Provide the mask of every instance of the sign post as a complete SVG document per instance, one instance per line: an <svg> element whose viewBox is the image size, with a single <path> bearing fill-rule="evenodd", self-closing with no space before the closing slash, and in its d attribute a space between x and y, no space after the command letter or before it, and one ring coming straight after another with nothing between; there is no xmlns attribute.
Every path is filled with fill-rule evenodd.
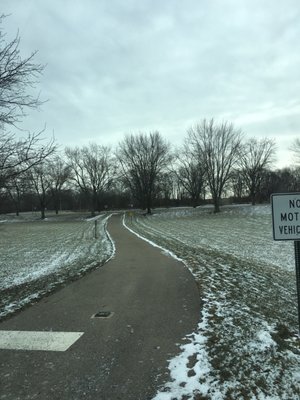
<svg viewBox="0 0 300 400"><path fill-rule="evenodd" d="M96 240L98 238L97 233L97 221L95 218L94 225L94 236Z"/></svg>
<svg viewBox="0 0 300 400"><path fill-rule="evenodd" d="M299 337L300 335L300 193L280 193L271 195L272 212L273 234L274 240L294 240L295 257L296 277L298 303Z"/></svg>
<svg viewBox="0 0 300 400"><path fill-rule="evenodd" d="M296 275L297 288L298 298L298 312L299 330L299 337L300 335L300 242L299 240L294 242L295 254Z"/></svg>

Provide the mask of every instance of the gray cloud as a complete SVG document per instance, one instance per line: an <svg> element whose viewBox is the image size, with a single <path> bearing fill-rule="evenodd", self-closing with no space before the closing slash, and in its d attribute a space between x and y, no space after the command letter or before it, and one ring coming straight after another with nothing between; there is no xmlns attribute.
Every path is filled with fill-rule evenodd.
<svg viewBox="0 0 300 400"><path fill-rule="evenodd" d="M300 3L295 0L264 1L252 0L161 1L156 0L106 1L57 1L2 0L2 11L12 15L4 21L3 27L11 38L20 29L22 53L27 54L38 48L37 61L48 64L40 84L43 97L49 99L40 113L31 113L22 125L35 130L45 122L63 145L95 140L114 143L121 139L124 132L158 129L171 141L180 142L188 126L203 118L230 119L249 136L275 136L281 147L286 147L299 132L299 85L300 55L298 50L300 34L299 18L300 14ZM281 149L281 165L286 154Z"/></svg>

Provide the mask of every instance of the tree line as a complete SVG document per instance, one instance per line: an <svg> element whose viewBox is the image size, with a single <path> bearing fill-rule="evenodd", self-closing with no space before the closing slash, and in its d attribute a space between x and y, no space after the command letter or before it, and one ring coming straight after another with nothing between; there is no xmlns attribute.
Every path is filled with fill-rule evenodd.
<svg viewBox="0 0 300 400"><path fill-rule="evenodd" d="M21 57L19 49L20 40L18 34L9 44L5 40L5 36L0 28L0 212L16 212L40 209L41 217L45 219L45 210L50 207L58 211L62 209L88 209L93 213L108 208L140 207L150 214L153 206L186 205L196 206L209 200L213 203L215 212L220 212L221 198L231 196L234 201L249 201L253 204L268 200L271 193L282 191L300 191L300 139L295 140L292 146L295 162L293 167L280 170L272 170L276 149L275 141L267 138L263 139L247 138L231 123L226 121L219 123L212 119L204 119L189 129L181 146L176 149L168 143L158 131L146 133L129 134L114 148L94 143L79 147L67 147L63 153L58 151L58 145L53 138L49 140L44 138L44 130L36 133L28 133L27 137L19 139L9 129L13 126L18 128L27 111L38 107L43 103L38 96L34 96L31 89L37 82L45 66L34 63L35 52L25 58ZM0 27L4 16L0 20Z"/></svg>
<svg viewBox="0 0 300 400"><path fill-rule="evenodd" d="M159 132L142 133L127 135L115 149L95 143L80 147L67 147L61 155L52 147L50 154L37 154L34 164L31 160L24 163L12 160L10 167L2 168L0 169L1 177L1 212L18 212L39 209L44 219L46 207L55 209L58 214L60 209L89 209L93 215L102 209L137 207L144 209L150 214L153 206L190 205L195 207L208 201L212 202L215 212L219 212L222 197L231 197L234 202L259 202L268 201L271 193L278 192L300 191L300 167L296 165L292 168L274 170L270 169L275 153L275 142L269 139L250 139L243 141L240 132L236 130L232 124L226 122L218 124L213 120L205 120L189 130L182 146L175 151ZM15 142L17 152L19 142Z"/></svg>

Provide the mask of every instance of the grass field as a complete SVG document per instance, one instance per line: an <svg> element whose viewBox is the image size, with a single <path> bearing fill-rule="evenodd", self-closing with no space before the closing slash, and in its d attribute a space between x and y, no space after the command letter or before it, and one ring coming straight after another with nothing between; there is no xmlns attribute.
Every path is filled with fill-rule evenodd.
<svg viewBox="0 0 300 400"><path fill-rule="evenodd" d="M300 398L300 342L298 337L297 302L293 242L274 242L272 238L271 211L269 206L233 206L223 208L220 214L213 214L211 208L159 210L149 217L138 213L125 217L125 224L139 235L168 250L183 260L194 276L198 285L203 310L197 330L186 337L186 344L181 347L180 354L169 362L172 379L157 394L154 400L240 400L295 400ZM52 215L45 222L30 214L17 218L10 216L0 216L0 299L0 319L71 280L79 277L87 271L105 263L113 253L114 249L105 229L108 216L100 215L97 225L97 239L95 239L94 220L87 219L82 215L71 213L57 217Z"/></svg>
<svg viewBox="0 0 300 400"><path fill-rule="evenodd" d="M126 224L138 234L171 251L184 261L195 277L198 284L203 308L202 318L197 331L187 338L187 345L182 347L182 354L169 362L173 381L166 385L155 398L156 400L187 399L257 399L288 400L300 398L300 344L298 335L296 281L294 267L293 243L272 241L271 211L269 206L237 206L224 208L221 214L215 215L208 208L168 210L147 217L137 214L132 218L126 217Z"/></svg>
<svg viewBox="0 0 300 400"><path fill-rule="evenodd" d="M72 213L57 216L52 215L44 221L35 218L34 214L26 214L18 218L10 216L3 216L0 220L0 252L1 256L0 265L0 318L5 316L31 302L57 287L83 274L88 270L103 264L111 256L113 249L105 228L107 217L103 215L97 219L96 238L95 237L95 219L85 219L85 216Z"/></svg>

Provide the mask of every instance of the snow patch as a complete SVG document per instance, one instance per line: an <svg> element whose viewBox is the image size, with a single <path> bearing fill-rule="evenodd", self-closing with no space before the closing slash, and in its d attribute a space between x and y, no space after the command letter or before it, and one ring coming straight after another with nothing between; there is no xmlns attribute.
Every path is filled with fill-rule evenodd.
<svg viewBox="0 0 300 400"><path fill-rule="evenodd" d="M289 243L273 243L272 234L270 206L238 206L224 207L222 213L217 216L206 209L180 209L158 210L153 216L143 217L136 213L133 218L124 220L124 223L133 233L164 251L168 250L187 265L200 285L203 304L203 316L197 330L184 339L188 342L180 347L180 354L168 361L171 379L156 393L155 400L179 400L203 397L212 400L222 400L227 398L244 399L246 394L250 400L296 400L300 399L299 373L300 365L299 338L286 340L284 336L287 332L296 332L298 324L295 304L295 284L293 250Z"/></svg>
<svg viewBox="0 0 300 400"><path fill-rule="evenodd" d="M0 312L0 319L40 297L68 279L80 276L88 270L108 262L115 254L115 245L107 229L107 224L112 214L96 216L99 221L97 227L99 239L94 238L94 224L83 219L77 220L77 218L67 222L47 222L47 228L43 222L30 222L12 225L6 230L0 247L2 258L0 262L0 286L2 301ZM11 244L15 242L18 244L12 255Z"/></svg>
<svg viewBox="0 0 300 400"><path fill-rule="evenodd" d="M162 253L175 259L178 261L182 262L186 265L182 259L178 257L172 252L170 250L166 249L161 246L158 245L152 241L139 234L127 226L125 222L125 213L123 216L122 222L124 227L133 234L142 240L145 241L154 247L158 248L163 251L162 252Z"/></svg>

